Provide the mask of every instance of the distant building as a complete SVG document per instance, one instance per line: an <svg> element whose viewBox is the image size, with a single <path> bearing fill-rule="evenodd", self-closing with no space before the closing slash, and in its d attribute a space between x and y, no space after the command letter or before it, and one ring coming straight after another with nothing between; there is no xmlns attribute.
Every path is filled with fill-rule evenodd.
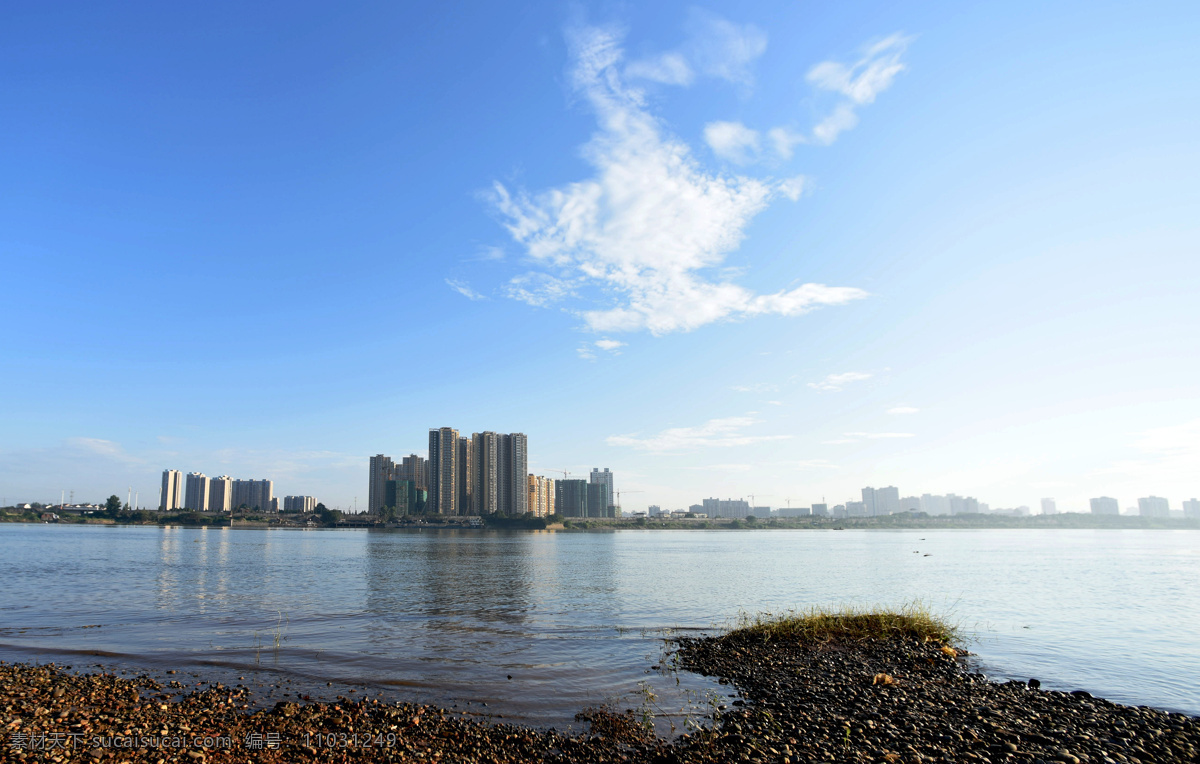
<svg viewBox="0 0 1200 764"><path fill-rule="evenodd" d="M309 513L314 511L318 502L316 498L311 496L284 496L283 512Z"/></svg>
<svg viewBox="0 0 1200 764"><path fill-rule="evenodd" d="M861 501L848 501L844 506L847 517L864 517L868 515L868 511L866 503Z"/></svg>
<svg viewBox="0 0 1200 764"><path fill-rule="evenodd" d="M257 511L271 511L274 505L273 488L273 481L269 480L233 480L232 504L234 508L242 507Z"/></svg>
<svg viewBox="0 0 1200 764"><path fill-rule="evenodd" d="M612 518L614 510L609 492L609 485L604 482L589 482L586 489L587 495L587 516L591 518Z"/></svg>
<svg viewBox="0 0 1200 764"><path fill-rule="evenodd" d="M457 476L458 486L459 514L466 516L480 515L473 505L473 439L461 436L458 440L458 471Z"/></svg>
<svg viewBox="0 0 1200 764"><path fill-rule="evenodd" d="M753 506L749 513L757 518L769 518L772 513L771 507L767 506Z"/></svg>
<svg viewBox="0 0 1200 764"><path fill-rule="evenodd" d="M900 499L898 489L894 485L882 488L877 488L868 487L861 489L862 503L864 508L865 516L878 516L894 514L900 511Z"/></svg>
<svg viewBox="0 0 1200 764"><path fill-rule="evenodd" d="M615 505L614 482L614 477L612 472L606 467L602 471L598 468L593 468L590 474L589 482L593 484L602 484L606 485L608 498L610 505ZM616 513L612 510L605 508L606 516L611 517Z"/></svg>
<svg viewBox="0 0 1200 764"><path fill-rule="evenodd" d="M920 510L931 516L950 515L951 511L950 503L947 496L934 495L926 493L922 495L920 499Z"/></svg>
<svg viewBox="0 0 1200 764"><path fill-rule="evenodd" d="M900 498L900 512L917 512L921 511L921 499L917 496Z"/></svg>
<svg viewBox="0 0 1200 764"><path fill-rule="evenodd" d="M554 481L555 485L555 512L565 518L581 518L587 516L588 508L588 482L581 479L563 479Z"/></svg>
<svg viewBox="0 0 1200 764"><path fill-rule="evenodd" d="M728 499L722 500L714 498L703 499L702 510L709 518L746 518L750 513L750 504L742 499L736 500Z"/></svg>
<svg viewBox="0 0 1200 764"><path fill-rule="evenodd" d="M456 429L448 427L430 429L428 450L430 466L428 500L427 512L448 516L457 516L459 512L458 490L459 486L458 443L459 435Z"/></svg>
<svg viewBox="0 0 1200 764"><path fill-rule="evenodd" d="M813 513L809 507L797 507L793 508L787 507L775 509L775 516L783 518L795 518L809 516Z"/></svg>
<svg viewBox="0 0 1200 764"><path fill-rule="evenodd" d="M428 461L415 453L404 458L393 468L394 479L412 481L418 489L426 490L428 486Z"/></svg>
<svg viewBox="0 0 1200 764"><path fill-rule="evenodd" d="M695 505L689 505L688 512L694 515L704 513L704 506L701 504L697 504Z"/></svg>
<svg viewBox="0 0 1200 764"><path fill-rule="evenodd" d="M182 472L168 469L163 471L159 509L163 511L170 511L178 509L182 506Z"/></svg>
<svg viewBox="0 0 1200 764"><path fill-rule="evenodd" d="M816 503L811 506L811 514L814 516L824 517L829 515L828 505L824 503Z"/></svg>
<svg viewBox="0 0 1200 764"><path fill-rule="evenodd" d="M184 496L184 507L189 510L203 512L208 510L209 488L209 479L203 473L193 472L186 476Z"/></svg>
<svg viewBox="0 0 1200 764"><path fill-rule="evenodd" d="M555 481L551 478L529 474L528 479L528 511L532 513L537 517L545 517L555 513Z"/></svg>
<svg viewBox="0 0 1200 764"><path fill-rule="evenodd" d="M1182 503L1183 514L1185 518L1200 519L1200 501L1194 498L1190 500L1184 500Z"/></svg>
<svg viewBox="0 0 1200 764"><path fill-rule="evenodd" d="M367 512L376 513L387 504L385 495L387 481L394 479L394 464L391 458L382 454L378 454L369 458L369 479Z"/></svg>
<svg viewBox="0 0 1200 764"><path fill-rule="evenodd" d="M385 506L394 507L398 516L421 514L426 511L427 499L427 492L417 487L416 483L410 480L391 480L386 483L385 496Z"/></svg>
<svg viewBox="0 0 1200 764"><path fill-rule="evenodd" d="M1090 505L1091 513L1097 515L1119 515L1120 513L1118 500L1110 497L1100 497L1090 499Z"/></svg>
<svg viewBox="0 0 1200 764"><path fill-rule="evenodd" d="M1151 496L1138 499L1138 505L1139 515L1147 517L1160 517L1164 518L1170 516L1168 500L1160 497Z"/></svg>
<svg viewBox="0 0 1200 764"><path fill-rule="evenodd" d="M1057 510L1055 499L1051 498L1041 498L1041 514L1046 515L1053 515L1058 513Z"/></svg>
<svg viewBox="0 0 1200 764"><path fill-rule="evenodd" d="M209 479L209 511L216 512L230 512L233 508L233 479L226 475Z"/></svg>

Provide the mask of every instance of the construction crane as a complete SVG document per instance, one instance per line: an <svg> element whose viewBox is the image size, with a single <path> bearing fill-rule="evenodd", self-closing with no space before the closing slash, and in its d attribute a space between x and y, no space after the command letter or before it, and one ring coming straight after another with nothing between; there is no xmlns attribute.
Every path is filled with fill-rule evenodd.
<svg viewBox="0 0 1200 764"><path fill-rule="evenodd" d="M641 490L635 490L631 491L615 491L617 501L615 506L619 511L621 508L620 498L623 493L641 493L646 492Z"/></svg>

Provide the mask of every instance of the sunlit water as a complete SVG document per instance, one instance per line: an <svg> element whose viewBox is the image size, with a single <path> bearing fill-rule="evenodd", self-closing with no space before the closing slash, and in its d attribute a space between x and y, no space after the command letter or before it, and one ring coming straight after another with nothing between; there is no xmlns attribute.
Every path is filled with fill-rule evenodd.
<svg viewBox="0 0 1200 764"><path fill-rule="evenodd" d="M1116 701L1200 714L1200 531L674 531L568 532L245 530L0 524L0 658L149 671L159 676L169 668L233 683L239 675L260 692L260 702L347 692L432 703L487 717L567 729L581 708L608 703L622 708L699 709L730 690L703 678L658 670L666 636L727 625L740 613L847 604L895 606L918 600L974 634L980 670L997 679L1038 677L1049 688L1082 689ZM659 721L681 727L683 715ZM640 682L658 698L650 705Z"/></svg>

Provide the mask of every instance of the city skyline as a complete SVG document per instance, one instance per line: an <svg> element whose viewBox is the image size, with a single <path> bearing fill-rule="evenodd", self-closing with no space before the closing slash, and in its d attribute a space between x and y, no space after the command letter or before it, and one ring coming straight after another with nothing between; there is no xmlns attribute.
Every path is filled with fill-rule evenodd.
<svg viewBox="0 0 1200 764"><path fill-rule="evenodd" d="M369 3L339 15L304 1L279 11L215 3L192 15L169 5L98 10L86 4L23 8L0 29L0 76L11 105L4 126L0 251L11 298L0 331L0 398L8 404L0 436L0 499L57 502L63 491L96 499L131 488L152 506L164 466L203 465L211 475L259 475L343 509L367 504L361 467L373 453L425 454L424 421L528 435L530 474L586 473L598 463L620 475L626 508L687 507L704 496L757 496L761 505L861 502L861 486L911 486L923 493L982 497L992 505L1089 512L1092 497L1117 497L1122 513L1146 496L1194 497L1200 452L1200 262L1193 210L1200 206L1197 6L1180 2L1105 8L1072 0L991 7L744 3L536 4L523 12L476 2L448 21L445 9Z"/></svg>

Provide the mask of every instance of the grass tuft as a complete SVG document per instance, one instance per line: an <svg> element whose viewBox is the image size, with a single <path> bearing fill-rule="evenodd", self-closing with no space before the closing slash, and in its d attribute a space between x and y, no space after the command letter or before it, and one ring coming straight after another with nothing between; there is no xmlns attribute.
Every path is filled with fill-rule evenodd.
<svg viewBox="0 0 1200 764"><path fill-rule="evenodd" d="M800 611L792 610L781 615L769 614L741 615L737 624L726 636L750 636L763 638L818 643L909 638L951 644L959 643L961 636L957 627L932 614L928 609L919 603L905 606L899 610L849 608L831 611L815 607Z"/></svg>

